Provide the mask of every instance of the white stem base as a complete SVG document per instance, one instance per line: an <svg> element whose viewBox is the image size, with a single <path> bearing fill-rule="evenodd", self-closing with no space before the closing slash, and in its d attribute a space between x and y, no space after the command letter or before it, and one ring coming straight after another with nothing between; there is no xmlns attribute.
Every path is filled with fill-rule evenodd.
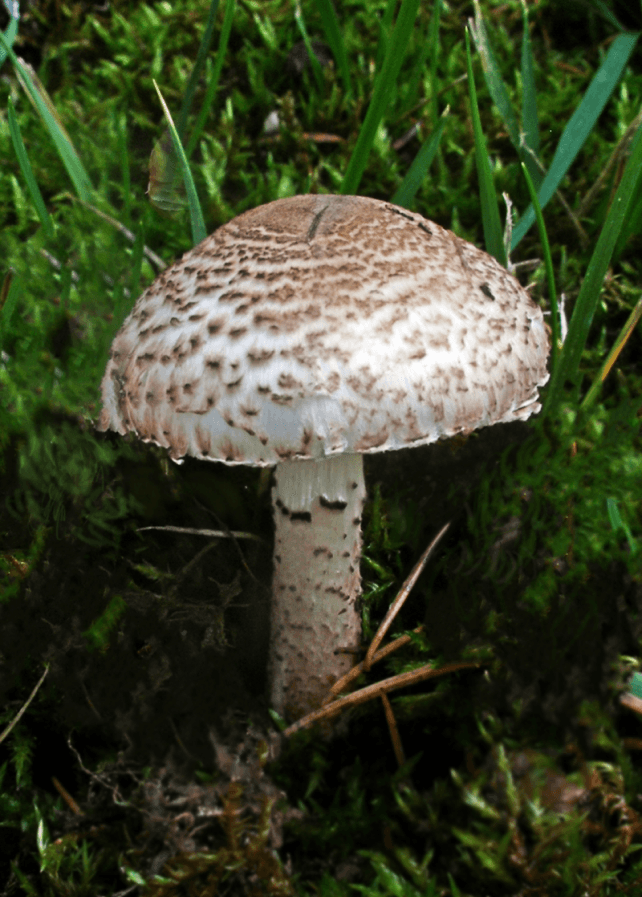
<svg viewBox="0 0 642 897"><path fill-rule="evenodd" d="M318 707L334 682L352 667L361 636L361 620L356 604L360 591L361 519L365 493L362 456L357 453L314 460L283 462L276 467L273 494L275 521L274 577L272 602L269 671L271 705L288 719L297 718Z"/></svg>

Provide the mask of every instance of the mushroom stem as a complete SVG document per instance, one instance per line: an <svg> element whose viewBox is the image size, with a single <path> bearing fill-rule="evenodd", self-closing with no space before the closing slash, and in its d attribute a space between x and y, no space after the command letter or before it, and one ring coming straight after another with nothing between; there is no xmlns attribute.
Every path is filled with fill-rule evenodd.
<svg viewBox="0 0 642 897"><path fill-rule="evenodd" d="M334 682L350 669L361 636L361 619L356 605L360 592L361 519L365 493L362 456L358 454L343 454L316 460L301 460L282 462L276 466L273 499L275 519L274 569L269 668L271 705L291 720L318 708Z"/></svg>

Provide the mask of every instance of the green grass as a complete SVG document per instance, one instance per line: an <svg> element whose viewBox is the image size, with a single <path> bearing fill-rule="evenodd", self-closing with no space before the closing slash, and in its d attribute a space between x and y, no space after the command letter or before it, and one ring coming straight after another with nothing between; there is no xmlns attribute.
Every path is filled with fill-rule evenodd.
<svg viewBox="0 0 642 897"><path fill-rule="evenodd" d="M639 34L640 9L603 3L439 2L263 2L112 4L104 10L43 1L15 19L5 15L0 43L0 494L0 588L5 729L49 663L49 673L22 718L0 743L0 815L17 887L36 895L116 893L180 894L179 881L207 894L256 884L262 894L470 895L532 893L568 895L640 892L642 836L635 803L642 786L635 725L613 698L638 669L642 526L641 308L642 140L636 120L642 101ZM451 472L452 488L436 487L454 526L398 622L398 633L428 623L381 677L439 659L482 658L486 674L461 674L392 699L410 763L397 772L378 707L359 709L338 744L303 733L267 768L262 740L249 738L234 785L207 736L216 695L202 708L182 668L201 661L171 641L183 626L187 646L207 629L212 659L243 637L235 610L267 574L259 543L236 554L228 546L139 531L144 525L225 526L270 537L265 483L249 472L171 466L155 448L94 433L100 381L114 333L145 286L174 258L232 216L268 200L308 191L355 192L395 201L432 218L511 264L542 257L529 272L533 296L547 312L554 344L543 410L524 445L509 445L471 486L458 472L477 440L432 455ZM434 484L395 465L395 476L372 484L364 534L364 629L372 633L414 560L434 533ZM197 768L189 777L217 796L222 822L206 852L181 851L173 821L185 804L178 771L158 768L169 744ZM43 732L78 745L66 785L86 811L67 831L55 815L65 804L48 782L62 776L38 754ZM585 795L576 808L561 816L547 803L545 781L554 772ZM153 816L175 853L158 878L151 872ZM326 41L329 52L298 73L291 66L293 45ZM231 708L253 720L261 701L247 699L223 670ZM509 195L517 218L504 234L502 192ZM196 598L215 583L219 600L207 612ZM144 779L156 784L163 799L146 804ZM276 110L280 130L268 138L261 125ZM272 839L277 828L285 841L275 858ZM314 134L335 134L333 143L316 142ZM133 753L113 763L128 742ZM569 333L562 339L564 301Z"/></svg>

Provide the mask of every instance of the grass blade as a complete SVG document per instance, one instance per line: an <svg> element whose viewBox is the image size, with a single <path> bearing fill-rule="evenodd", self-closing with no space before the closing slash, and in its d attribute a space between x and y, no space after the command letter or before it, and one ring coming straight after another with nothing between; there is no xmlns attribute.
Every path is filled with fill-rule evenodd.
<svg viewBox="0 0 642 897"><path fill-rule="evenodd" d="M308 55L310 64L318 90L323 90L324 77L322 68L318 60L306 27L301 8L300 3L295 3L295 21L304 42Z"/></svg>
<svg viewBox="0 0 642 897"><path fill-rule="evenodd" d="M491 168L480 119L472 63L469 31L467 27L466 32L466 47L468 80L472 122L474 132L476 164L478 174L480 198L486 251L497 259L502 265L506 266L506 255L502 237L502 230L498 204L492 174Z"/></svg>
<svg viewBox="0 0 642 897"><path fill-rule="evenodd" d="M523 29L521 59L522 92L522 127L521 138L523 142L523 160L527 167L531 178L535 186L539 188L542 179L542 175L536 160L539 156L540 149L539 126L537 103L537 94L534 73L533 57L528 26L528 10L526 4L523 0Z"/></svg>
<svg viewBox="0 0 642 897"><path fill-rule="evenodd" d="M522 108L522 126L521 131L512 106L508 91L504 82L486 31L478 0L475 0L475 19L471 23L471 30L480 58L485 78L489 91L506 127L510 139L522 162L527 164L532 181L539 186L542 176L537 161L539 143L537 109L532 56L528 32L528 23L526 9L524 9L524 17L522 45L522 75L523 85Z"/></svg>
<svg viewBox="0 0 642 897"><path fill-rule="evenodd" d="M402 0L394 30L389 41L383 65L376 80L372 98L345 173L340 189L341 194L354 194L357 190L367 163L368 157L374 141L378 127L384 114L397 80L419 7L420 0Z"/></svg>
<svg viewBox="0 0 642 897"><path fill-rule="evenodd" d="M9 24L3 34L5 42L12 48L18 30L19 12L19 3L15 0L5 0L5 6L8 12L10 19ZM0 45L0 68L8 55L3 46Z"/></svg>
<svg viewBox="0 0 642 897"><path fill-rule="evenodd" d="M186 153L188 159L191 157L205 126L217 90L230 36L235 8L235 0L226 0L225 4L224 17L214 67L202 106L187 146Z"/></svg>
<svg viewBox="0 0 642 897"><path fill-rule="evenodd" d="M0 42L4 47L18 74L21 83L43 120L63 162L76 191L78 196L85 201L90 202L93 191L93 187L86 171L72 144L70 139L60 121L48 95L41 85L36 86L32 77L6 42L4 36L0 33Z"/></svg>
<svg viewBox="0 0 642 897"><path fill-rule="evenodd" d="M626 343L642 318L642 297L636 304L619 334L598 374L595 378L580 407L583 412L589 411L598 396L602 386Z"/></svg>
<svg viewBox="0 0 642 897"><path fill-rule="evenodd" d="M594 4L603 16L610 24L615 29L619 31L624 31L626 30L613 13L602 0L594 0Z"/></svg>
<svg viewBox="0 0 642 897"><path fill-rule="evenodd" d="M14 148L22 173L27 185L47 239L53 240L55 235L53 225L34 175L21 135L12 100L8 99L8 123Z"/></svg>
<svg viewBox="0 0 642 897"><path fill-rule="evenodd" d="M520 145L520 138L517 120L511 104L507 89L504 83L491 46L489 42L479 4L479 0L474 0L475 18L469 20L469 28L482 64L482 68L489 91L507 129L511 141L517 149Z"/></svg>
<svg viewBox="0 0 642 897"><path fill-rule="evenodd" d="M631 199L627 219L616 244L613 256L613 264L617 262L631 236L638 233L642 228L642 177L637 183L635 195ZM641 109L620 140L607 165L618 162L627 152L627 145L629 145L628 151L630 152L630 143L635 134L642 123L642 111Z"/></svg>
<svg viewBox="0 0 642 897"><path fill-rule="evenodd" d="M340 24L331 0L313 0L320 16L324 33L338 68L339 74L343 82L344 90L347 95L352 95L352 86L350 74L350 69Z"/></svg>
<svg viewBox="0 0 642 897"><path fill-rule="evenodd" d="M443 4L443 0L436 0L433 7L428 40L430 56L430 82L432 98L433 126L437 124L438 118L438 90L437 67L439 59L440 42L439 37L440 31L441 13Z"/></svg>
<svg viewBox="0 0 642 897"><path fill-rule="evenodd" d="M169 110L155 80L153 82L165 114L174 145L174 150L178 157L187 194L192 232L192 236L194 245L201 242L207 235L201 207L189 165L188 160L177 132Z"/></svg>
<svg viewBox="0 0 642 897"><path fill-rule="evenodd" d="M532 179L526 165L522 162L522 170L525 177L535 212L543 251L549 296L549 303L551 315L552 342L551 355L551 368L555 371L561 346L559 312L553 267L551 252L544 220Z"/></svg>
<svg viewBox="0 0 642 897"><path fill-rule="evenodd" d="M196 60L192 69L184 95L176 127L181 141L184 142L188 116L192 105L194 94L202 73L205 67L213 35L216 17L218 10L219 0L212 0L209 11L207 21L199 47Z"/></svg>
<svg viewBox="0 0 642 897"><path fill-rule="evenodd" d="M420 85L423 83L424 75L428 59L430 59L429 69L430 101L433 128L437 127L439 119L438 102L438 90L437 67L439 59L439 31L441 18L442 0L435 0L432 7L431 16L426 32L426 36L419 39L419 47L413 66L406 78L405 90L397 120L404 118L411 113L417 104Z"/></svg>
<svg viewBox="0 0 642 897"><path fill-rule="evenodd" d="M626 64L633 51L639 37L638 33L625 33L617 36L613 42L605 60L591 82L582 100L564 129L549 169L538 191L538 197L542 210L551 199L595 125L613 90L620 79ZM535 214L531 204L514 230L511 249L515 249L535 221Z"/></svg>
<svg viewBox="0 0 642 897"><path fill-rule="evenodd" d="M629 527L621 517L616 500L612 497L606 498L607 511L612 528L615 533L622 531L627 539L631 553L636 554L638 550L638 546ZM638 678L636 696L642 698L639 678L639 674L635 674Z"/></svg>
<svg viewBox="0 0 642 897"><path fill-rule="evenodd" d="M632 145L631 153L615 196L591 258L572 314L567 337L560 355L559 362L552 375L545 406L546 413L555 408L561 399L564 386L567 382L573 385L576 399L579 388L579 371L581 356L585 346L594 313L598 303L604 278L620 233L629 211L631 202L642 175L642 126L637 132Z"/></svg>
<svg viewBox="0 0 642 897"><path fill-rule="evenodd" d="M639 184L637 196L633 198L629 215L626 222L614 251L613 262L617 262L626 244L632 235L639 233L642 228L642 191Z"/></svg>
<svg viewBox="0 0 642 897"><path fill-rule="evenodd" d="M414 159L401 185L392 198L392 202L403 207L409 208L416 193L421 185L432 162L437 152L446 121L446 116L449 111L448 107L439 122L436 129L424 143L421 147Z"/></svg>
<svg viewBox="0 0 642 897"><path fill-rule="evenodd" d="M379 39L375 56L375 72L380 73L388 50L390 35L391 35L395 9L397 5L396 0L387 0L386 7L379 23Z"/></svg>

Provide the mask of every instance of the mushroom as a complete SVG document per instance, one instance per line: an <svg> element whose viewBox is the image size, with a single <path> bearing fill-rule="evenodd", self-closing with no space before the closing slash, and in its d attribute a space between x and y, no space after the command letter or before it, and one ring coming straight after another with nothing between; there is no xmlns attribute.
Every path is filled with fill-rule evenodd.
<svg viewBox="0 0 642 897"><path fill-rule="evenodd" d="M115 338L102 384L103 409L98 426L164 446L176 462L188 455L205 460L276 468L272 496L275 526L269 671L271 705L291 719L318 706L332 684L349 669L360 642L360 526L365 494L362 454L415 447L491 424L525 419L539 410L538 387L546 383L549 342L540 308L495 259L431 221L387 202L357 196L309 195L280 199L239 215L166 269L141 296Z"/></svg>

